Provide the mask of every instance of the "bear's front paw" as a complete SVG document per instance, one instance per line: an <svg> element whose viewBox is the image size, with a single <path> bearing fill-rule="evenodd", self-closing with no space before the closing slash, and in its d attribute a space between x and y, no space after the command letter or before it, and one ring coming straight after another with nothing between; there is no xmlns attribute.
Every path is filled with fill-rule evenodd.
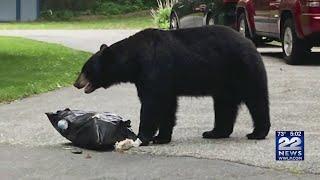
<svg viewBox="0 0 320 180"><path fill-rule="evenodd" d="M171 142L171 138L167 137L155 136L153 139L153 144L166 144Z"/></svg>
<svg viewBox="0 0 320 180"><path fill-rule="evenodd" d="M265 139L266 135L266 133L260 132L252 132L254 133L247 134L247 138L250 140L260 140Z"/></svg>
<svg viewBox="0 0 320 180"><path fill-rule="evenodd" d="M148 146L150 142L150 139L145 137L146 136L140 135L138 135L138 139L139 138L141 142L140 146Z"/></svg>
<svg viewBox="0 0 320 180"><path fill-rule="evenodd" d="M229 138L229 135L231 134L220 133L214 130L210 131L207 131L202 134L203 138L210 139L214 139L225 138Z"/></svg>

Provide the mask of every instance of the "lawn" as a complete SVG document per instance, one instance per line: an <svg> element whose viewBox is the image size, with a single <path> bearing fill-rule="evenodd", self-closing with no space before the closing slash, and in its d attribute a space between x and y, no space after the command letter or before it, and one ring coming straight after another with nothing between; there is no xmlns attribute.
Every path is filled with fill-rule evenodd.
<svg viewBox="0 0 320 180"><path fill-rule="evenodd" d="M66 21L58 21L54 22L50 21L22 22L0 23L0 30L13 29L142 29L155 26L152 18L149 12L144 12L140 13L133 13L124 15L112 16L86 16L80 17Z"/></svg>
<svg viewBox="0 0 320 180"><path fill-rule="evenodd" d="M72 84L85 61L90 55L90 53L75 50L59 45L40 42L21 38L5 37L0 37L0 95L0 102L7 102L32 95L49 91Z"/></svg>

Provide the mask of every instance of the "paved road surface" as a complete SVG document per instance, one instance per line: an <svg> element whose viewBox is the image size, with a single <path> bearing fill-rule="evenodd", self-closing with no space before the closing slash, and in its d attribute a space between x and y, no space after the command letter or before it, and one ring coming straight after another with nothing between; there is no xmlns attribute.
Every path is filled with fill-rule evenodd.
<svg viewBox="0 0 320 180"><path fill-rule="evenodd" d="M37 148L22 148L19 146L12 146L0 145L0 173L1 179L66 179L70 180L75 179L93 179L97 180L122 179L135 179L139 180L166 179L170 180L175 179L182 179L180 180L193 179L201 180L208 179L233 179L260 180L281 179L288 179L292 180L301 179L316 179L317 175L307 174L295 174L269 169L255 167L219 160L215 160L199 159L187 157L177 157L159 156L136 154L123 154L115 152L100 152L84 151L83 154L71 154L69 150L65 150L57 146L52 146Z"/></svg>
<svg viewBox="0 0 320 180"><path fill-rule="evenodd" d="M205 140L201 138L202 131L211 129L213 125L213 105L210 98L180 98L179 102L178 123L175 129L172 143L168 145L141 147L127 152L126 157L133 160L137 159L143 166L143 154L149 154L145 157L159 159L163 158L169 163L173 163L172 168L179 164L185 164L189 161L194 161L194 168L199 167L203 159L213 166L232 168L232 166L238 167L238 163L249 165L242 168L256 169L253 166L284 170L297 173L313 173L320 174L320 123L319 119L320 113L319 109L320 85L320 62L312 61L308 64L301 66L288 66L280 59L279 48L260 48L263 53L263 57L269 77L272 128L267 139L260 141L248 141L244 136L252 130L252 123L247 109L243 107L240 112L232 138L217 140ZM137 131L139 112L139 104L134 86L127 84L104 90L99 90L93 94L87 95L71 87L28 98L8 104L0 105L0 134L1 152L10 151L17 154L25 154L38 155L34 151L40 151L39 157L45 158L47 153L50 164L64 165L63 162L51 162L50 158L54 152L62 156L64 152L59 151L66 141L58 135L51 126L43 113L69 107L75 109L115 112L124 117L132 120L134 130ZM0 35L16 35L44 41L60 43L67 46L92 52L96 51L103 42L110 44L128 36L137 31L91 30L61 31L54 30L46 31L0 31ZM274 138L275 130L305 130L305 162L275 162ZM112 162L112 158L120 158L119 155L105 153L106 157L98 153L92 152L94 157L103 157ZM284 179L275 175L276 171L265 170L265 177L270 175L275 178ZM248 171L239 167L239 178L246 175ZM316 179L315 177L303 174L299 177L305 178ZM295 176L284 171L282 173L289 176ZM184 158L191 157L202 158L200 161L193 158ZM218 160L224 160L236 163L227 163ZM320 59L317 53L313 59ZM74 164L81 160L74 158ZM30 162L25 165L32 169ZM161 156L175 156L171 158L165 158ZM21 150L16 147L29 147ZM259 168L255 171L259 176ZM185 173L190 172L187 167ZM72 154L67 158L73 158ZM116 177L110 173L110 177ZM17 169L22 169L21 165ZM220 166L219 163L225 164ZM227 173L226 176L232 175Z"/></svg>

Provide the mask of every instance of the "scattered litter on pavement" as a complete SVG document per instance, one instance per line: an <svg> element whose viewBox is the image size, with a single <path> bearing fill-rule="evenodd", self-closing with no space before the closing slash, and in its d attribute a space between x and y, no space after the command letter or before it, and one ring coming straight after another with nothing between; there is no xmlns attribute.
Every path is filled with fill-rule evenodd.
<svg viewBox="0 0 320 180"><path fill-rule="evenodd" d="M138 137L134 142L132 139L126 139L122 141L118 142L116 142L115 147L116 151L118 151L122 152L126 150L128 150L133 147L139 147L141 144L142 143Z"/></svg>
<svg viewBox="0 0 320 180"><path fill-rule="evenodd" d="M75 148L70 146L69 146L66 146L62 147L62 149L67 150L71 150Z"/></svg>
<svg viewBox="0 0 320 180"><path fill-rule="evenodd" d="M70 151L74 154L82 154L84 152L82 150L78 148L75 148Z"/></svg>
<svg viewBox="0 0 320 180"><path fill-rule="evenodd" d="M88 154L84 157L87 159L91 159L93 157L89 154Z"/></svg>

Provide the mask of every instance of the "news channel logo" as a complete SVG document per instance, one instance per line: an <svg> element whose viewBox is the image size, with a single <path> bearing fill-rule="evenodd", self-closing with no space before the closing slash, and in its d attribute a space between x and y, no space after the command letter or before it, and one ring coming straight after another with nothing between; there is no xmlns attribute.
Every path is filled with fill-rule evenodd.
<svg viewBox="0 0 320 180"><path fill-rule="evenodd" d="M276 131L276 160L279 161L303 161L304 159L304 131Z"/></svg>

